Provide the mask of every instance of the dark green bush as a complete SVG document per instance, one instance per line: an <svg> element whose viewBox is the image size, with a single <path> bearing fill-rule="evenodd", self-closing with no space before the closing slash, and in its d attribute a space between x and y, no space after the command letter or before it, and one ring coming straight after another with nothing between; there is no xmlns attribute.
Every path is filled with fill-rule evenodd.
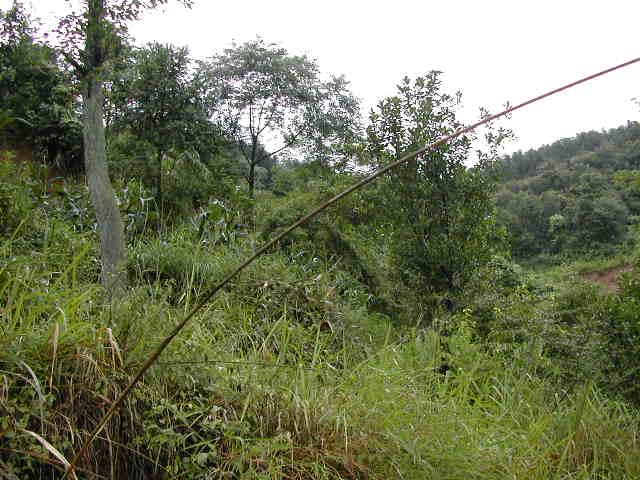
<svg viewBox="0 0 640 480"><path fill-rule="evenodd" d="M624 277L620 294L609 296L603 308L601 325L603 338L602 349L607 352L609 360L605 373L608 387L613 391L621 394L640 406L640 273L636 270Z"/></svg>

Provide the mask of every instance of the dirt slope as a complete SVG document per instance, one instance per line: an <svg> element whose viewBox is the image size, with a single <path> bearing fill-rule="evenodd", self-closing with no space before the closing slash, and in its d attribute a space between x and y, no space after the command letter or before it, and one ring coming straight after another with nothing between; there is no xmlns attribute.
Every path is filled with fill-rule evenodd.
<svg viewBox="0 0 640 480"><path fill-rule="evenodd" d="M603 286L609 291L614 293L619 290L619 279L622 274L631 271L632 267L628 264L624 264L616 267L600 271L596 271L586 272L581 275L588 280Z"/></svg>

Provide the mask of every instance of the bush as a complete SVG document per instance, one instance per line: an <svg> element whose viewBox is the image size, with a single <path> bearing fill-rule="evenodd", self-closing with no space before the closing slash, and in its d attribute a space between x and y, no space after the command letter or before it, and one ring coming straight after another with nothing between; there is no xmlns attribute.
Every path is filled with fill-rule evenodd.
<svg viewBox="0 0 640 480"><path fill-rule="evenodd" d="M611 390L640 405L640 276L637 270L624 277L622 288L619 294L608 297L602 312L602 332L604 340L602 349L607 352L609 361L605 370L607 385Z"/></svg>
<svg viewBox="0 0 640 480"><path fill-rule="evenodd" d="M33 182L27 165L19 165L8 159L4 160L0 160L0 235L7 236L13 234L20 224L28 220L36 204L35 196L32 188Z"/></svg>

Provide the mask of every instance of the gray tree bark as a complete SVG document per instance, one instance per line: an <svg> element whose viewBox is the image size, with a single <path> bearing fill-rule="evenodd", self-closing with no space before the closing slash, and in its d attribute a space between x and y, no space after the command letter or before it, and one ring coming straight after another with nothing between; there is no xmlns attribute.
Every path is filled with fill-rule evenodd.
<svg viewBox="0 0 640 480"><path fill-rule="evenodd" d="M102 282L108 293L112 296L116 295L123 290L126 285L126 273L125 269L126 249L123 224L113 188L109 178L106 157L106 148L103 105L103 89L101 80L88 78L83 97L84 114L83 121L84 153L86 175L92 203L95 210L100 241L102 264Z"/></svg>
<svg viewBox="0 0 640 480"><path fill-rule="evenodd" d="M126 250L123 224L113 189L109 177L107 168L104 117L104 96L101 76L105 61L105 44L106 34L103 22L105 14L105 0L87 0L87 16L86 43L84 55L85 64L82 69L83 86L83 130L85 170L92 203L94 207L100 239L102 266L102 282L110 297L117 297L126 286L126 272L125 268Z"/></svg>

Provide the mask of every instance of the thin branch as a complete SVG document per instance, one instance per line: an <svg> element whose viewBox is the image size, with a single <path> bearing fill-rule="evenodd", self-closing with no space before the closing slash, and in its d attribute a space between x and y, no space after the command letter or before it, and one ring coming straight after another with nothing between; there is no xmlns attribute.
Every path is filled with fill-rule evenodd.
<svg viewBox="0 0 640 480"><path fill-rule="evenodd" d="M261 123L265 105L267 101L266 97L261 103L257 121L256 130L258 135L264 130L260 128ZM272 112L273 114L273 109Z"/></svg>
<svg viewBox="0 0 640 480"><path fill-rule="evenodd" d="M292 136L292 140L288 142L280 148L272 152L268 153L263 156L262 155L261 161L265 160L276 155L286 149L290 147L297 141L298 137L302 132L304 129L304 127L302 127L293 135Z"/></svg>
<svg viewBox="0 0 640 480"><path fill-rule="evenodd" d="M77 73L79 78L83 78L86 74L86 68L82 65L75 59L73 57L69 52L63 51L61 52L66 61L75 69Z"/></svg>
<svg viewBox="0 0 640 480"><path fill-rule="evenodd" d="M247 161L250 161L251 160L249 155L246 150L245 144L246 143L241 140L242 141L237 142L240 150L243 155Z"/></svg>
<svg viewBox="0 0 640 480"><path fill-rule="evenodd" d="M276 112L276 108L275 107L271 109L271 113L269 116L269 117L262 128L258 131L258 135L259 135L270 126L274 116Z"/></svg>

